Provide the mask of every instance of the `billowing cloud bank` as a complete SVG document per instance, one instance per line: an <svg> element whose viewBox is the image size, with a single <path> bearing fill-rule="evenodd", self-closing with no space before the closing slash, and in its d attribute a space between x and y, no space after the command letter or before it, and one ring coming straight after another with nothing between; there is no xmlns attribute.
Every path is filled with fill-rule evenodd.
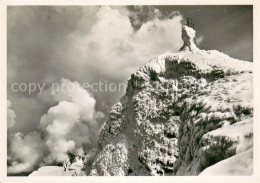
<svg viewBox="0 0 260 183"><path fill-rule="evenodd" d="M101 112L95 112L95 99L91 97L87 91L80 87L79 83L70 81L66 79L61 79L60 85L55 90L49 89L45 92L45 96L57 103L57 104L49 109L47 113L42 116L39 123L38 130L25 135L19 132L10 137L9 138L9 145L8 149L10 154L8 158L9 162L8 173L15 173L31 171L40 164L47 164L60 163L67 157L66 154L67 151L82 155L93 147L93 144L96 144L96 139L98 130L97 127L97 119L103 116Z"/></svg>
<svg viewBox="0 0 260 183"><path fill-rule="evenodd" d="M13 83L30 82L50 85L55 82L59 82L60 78L64 77L70 80L62 79L61 84L71 83L76 86L84 82L90 83L99 81L120 82L125 82L136 69L155 56L168 52L175 52L182 46L181 31L181 24L182 16L177 12L172 12L166 15L154 8L136 7L118 7L97 6L81 7L60 7L8 7L8 59L8 86ZM87 92L81 88L75 91L64 90L53 93L49 90L44 91L41 97L24 93L14 93L8 88L8 98L12 103L12 109L8 107L8 127L12 128L8 136L8 174L30 171L40 165L58 163L64 159L66 151L73 151L78 154L83 154L83 152L95 146L98 129L97 119L103 114L95 111L95 106L103 112L121 96L116 92L94 92L95 99ZM104 106L100 102L97 106L96 101L104 101ZM72 82L68 80L78 81L80 83Z"/></svg>
<svg viewBox="0 0 260 183"><path fill-rule="evenodd" d="M138 6L132 8L120 6L109 7L105 6L67 7L52 6L40 7L24 6L26 7L8 7L8 98L16 112L18 123L16 124L15 129L26 133L36 126L35 121L39 119L45 111L46 107L44 103L36 99L36 97L25 92L17 94L11 91L11 87L12 83L31 82L49 85L54 82L59 82L60 78L64 77L73 81L93 83L91 82L106 81L116 83L121 82L125 83L133 72L149 60L158 55L168 52L176 52L182 46L181 31L181 24L182 16L177 12L168 13L167 15L163 14L155 8ZM104 101L104 106L99 104L97 106L100 110L104 110L112 105L117 101L124 91L118 92L95 92L94 94L96 101ZM24 127L30 123L30 128ZM35 115L24 115L31 113Z"/></svg>
<svg viewBox="0 0 260 183"><path fill-rule="evenodd" d="M75 45L73 51L79 58L74 61L79 65L83 65L87 68L99 68L98 72L99 72L106 77L117 80L120 78L126 79L140 66L146 63L150 59L159 54L176 51L182 46L181 31L181 24L182 16L177 12L172 13L171 16L163 17L158 9L151 9L146 12L147 20L141 20L137 17L138 13L132 12L126 9L114 9L110 7L101 7L97 13L97 22L93 25L88 34L84 35L71 35L70 38ZM137 30L135 30L134 26L142 23L142 26ZM96 74L92 71L86 74L91 74L92 76ZM87 59L91 62L86 62ZM105 65L107 67L100 67Z"/></svg>
<svg viewBox="0 0 260 183"><path fill-rule="evenodd" d="M22 81L51 82L63 77L80 81L99 79L103 77L121 81L129 78L130 74L149 60L160 54L168 52L177 52L182 45L181 32L181 26L182 16L176 11L163 15L158 9L141 7L129 8L121 6L110 7L106 6L72 7L55 7L38 7L8 8L8 44L11 49L8 53L8 77L9 81ZM17 62L22 62L22 65L18 65ZM30 71L29 75L24 71Z"/></svg>

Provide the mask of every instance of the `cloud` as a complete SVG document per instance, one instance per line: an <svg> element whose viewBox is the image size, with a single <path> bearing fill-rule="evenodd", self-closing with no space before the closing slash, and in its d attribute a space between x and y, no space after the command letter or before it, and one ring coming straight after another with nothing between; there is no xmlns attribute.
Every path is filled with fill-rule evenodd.
<svg viewBox="0 0 260 183"><path fill-rule="evenodd" d="M11 97L12 96L8 95L8 99L11 103L12 105L11 107L13 111L15 111L16 116L15 120L16 122L8 131L9 134L13 134L17 132L21 132L26 134L31 132L35 130L39 122L40 117L47 111L49 107L54 105L55 103L52 105L43 105L42 101L35 97L25 97L21 95L18 94L20 93L13 93L15 94Z"/></svg>
<svg viewBox="0 0 260 183"><path fill-rule="evenodd" d="M133 27L137 30L145 23L152 20L156 19L163 20L171 19L177 17L182 17L182 16L179 11L160 11L159 9L155 8L152 6L127 6L128 14L128 16Z"/></svg>
<svg viewBox="0 0 260 183"><path fill-rule="evenodd" d="M9 165L7 170L8 174L32 171L35 167L36 166L40 164L44 155L48 150L43 142L41 136L40 138L40 133L36 132L33 132L26 135L23 134L18 132L11 137L10 136L9 143L9 147L8 145L9 150L8 157Z"/></svg>
<svg viewBox="0 0 260 183"><path fill-rule="evenodd" d="M162 14L159 10L151 6L128 6L127 9L129 10L128 13L129 18L131 23L134 28L138 30L143 25L141 24L148 22L146 21L152 20L156 18L162 18L163 15Z"/></svg>
<svg viewBox="0 0 260 183"><path fill-rule="evenodd" d="M97 138L98 126L98 118L103 117L102 113L95 110L95 99L91 97L89 93L85 90L76 82L72 82L66 79L61 79L60 84L55 87L55 91L51 90L50 88L45 91L45 97L52 98L53 102L58 102L58 104L48 109L47 113L42 116L38 126L38 130L25 135L18 132L9 138L9 145L8 149L10 153L9 162L8 173L16 173L20 172L31 171L40 164L44 165L60 163L67 157L66 153L69 151L81 155L95 147ZM29 155L33 152L33 156Z"/></svg>
<svg viewBox="0 0 260 183"><path fill-rule="evenodd" d="M154 57L167 52L177 52L182 45L181 34L181 21L182 17L178 12L173 12L171 16L164 15L157 9L150 7L136 7L140 10L131 10L125 7L111 6L62 7L58 6L35 7L31 7L8 7L8 98L12 102L19 121L19 127L15 129L24 132L28 132L28 129L32 130L36 127L37 123L31 124L29 128L23 128L26 124L35 122L37 117L39 119L49 106L42 102L37 100L35 95L30 95L23 93L16 94L11 91L11 84L16 82L37 83L49 85L54 82L58 82L63 77L82 83L86 82L90 83L100 81L108 81L108 83L125 83L131 74ZM101 110L106 110L107 107L111 107L122 95L124 91L118 91L109 93L95 92L93 95L97 101L106 101L108 106L96 105ZM135 16L135 14L138 14L135 19L138 23L139 29L135 28L131 17ZM28 100L33 100L37 107L30 107L30 105L25 105ZM34 112L33 116L27 115Z"/></svg>
<svg viewBox="0 0 260 183"><path fill-rule="evenodd" d="M15 172L31 170L40 164L50 164L62 161L67 150L82 154L95 146L98 130L101 125L101 118L104 114L96 111L105 111L118 100L124 91L118 92L96 92L91 94L79 87L80 83L89 83L101 81L106 81L115 83L122 82L126 83L131 74L154 57L164 53L178 51L182 45L181 34L181 23L182 17L177 11L166 16L156 9L151 7L145 14L139 9L140 14L133 19L135 12L125 7L92 6L82 7L49 7L8 7L8 98L12 103L17 115L16 121L20 121L13 126L11 134L21 134L9 139L9 145L8 149L10 165L8 171ZM45 90L40 97L36 93L32 95L25 93L13 93L10 88L12 83L30 82L43 84L47 86L60 81L59 86L68 84L79 88L72 91L66 88L53 93L50 88ZM19 148L34 148L27 142L34 138L39 142L31 144L40 144L40 147L35 146L37 157L30 161L22 155L18 155ZM37 149L43 149L48 149L42 154ZM18 146L18 142L25 146ZM60 79L64 77L70 80Z"/></svg>
<svg viewBox="0 0 260 183"><path fill-rule="evenodd" d="M81 153L87 150L86 148L92 148L96 143L97 134L98 130L97 128L98 124L97 119L101 115L102 118L102 113L95 111L95 105L96 101L90 95L87 91L80 87L79 83L75 82L71 82L66 79L61 79L60 85L55 87L55 92L54 90L50 92L51 96L55 102L59 103L55 106L50 108L47 113L41 117L40 124L41 129L46 132L46 143L51 152L46 159L47 162L60 162L64 160L66 156L66 151L73 151L79 153Z"/></svg>
<svg viewBox="0 0 260 183"><path fill-rule="evenodd" d="M16 123L15 121L16 115L14 110L12 109L11 108L11 103L8 99L7 102L7 128L11 128Z"/></svg>
<svg viewBox="0 0 260 183"><path fill-rule="evenodd" d="M82 35L76 35L74 34L70 36L71 42L73 46L70 51L77 55L75 61L75 65L83 65L83 67L78 67L78 73L82 72L81 68L88 68L84 74L86 78L93 78L97 75L99 75L98 80L100 76L111 79L123 81L125 82L136 69L148 62L147 61L156 56L164 53L177 51L183 44L181 37L181 22L182 18L179 14L168 19L161 20L159 10L154 9L153 17L150 14L146 21L140 20L142 23L141 27L137 30L134 29L128 16L128 15L121 13L122 10L114 9L110 7L101 7L97 13L98 20L93 26L88 34Z"/></svg>
<svg viewBox="0 0 260 183"><path fill-rule="evenodd" d="M200 45L204 39L204 36L201 36L197 38L196 41L197 44Z"/></svg>

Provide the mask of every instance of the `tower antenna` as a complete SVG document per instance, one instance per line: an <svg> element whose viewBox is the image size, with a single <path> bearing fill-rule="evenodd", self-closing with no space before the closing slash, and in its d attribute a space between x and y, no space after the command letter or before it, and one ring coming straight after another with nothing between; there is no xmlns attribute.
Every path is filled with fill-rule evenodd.
<svg viewBox="0 0 260 183"><path fill-rule="evenodd" d="M185 25L194 29L194 23L192 22L192 18L187 18L186 21Z"/></svg>

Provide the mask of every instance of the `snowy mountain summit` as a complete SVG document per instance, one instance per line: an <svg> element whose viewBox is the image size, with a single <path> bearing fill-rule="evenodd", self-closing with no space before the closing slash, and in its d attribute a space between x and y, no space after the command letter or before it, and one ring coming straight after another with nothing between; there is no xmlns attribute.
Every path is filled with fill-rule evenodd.
<svg viewBox="0 0 260 183"><path fill-rule="evenodd" d="M170 175L174 176L183 175L252 175L253 155L252 149L253 145L253 63L234 59L224 54L214 50L207 51L198 49L195 42L195 31L190 27L184 25L182 33L184 44L179 53L172 53L159 56L153 59L134 73L128 81L128 86L125 95L113 106L107 119L100 131L98 143L99 150L85 169L85 175Z"/></svg>
<svg viewBox="0 0 260 183"><path fill-rule="evenodd" d="M89 175L209 175L247 175L252 173L253 101L252 83L253 79L252 68L252 63L231 58L224 54L214 50L209 51L201 50L195 45L195 31L190 27L184 25L182 33L184 44L179 53L166 54L153 59L147 64L131 75L126 93L111 109L110 115L100 131L99 142L100 149L89 171Z"/></svg>

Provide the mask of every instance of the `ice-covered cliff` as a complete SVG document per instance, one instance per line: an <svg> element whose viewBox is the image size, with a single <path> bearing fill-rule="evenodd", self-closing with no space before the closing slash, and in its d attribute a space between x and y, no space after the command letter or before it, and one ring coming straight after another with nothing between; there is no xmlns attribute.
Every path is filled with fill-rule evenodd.
<svg viewBox="0 0 260 183"><path fill-rule="evenodd" d="M184 25L182 33L184 44L178 53L165 54L153 59L134 73L129 80L126 93L111 109L109 117L100 130L98 145L98 152L86 161L84 167L80 172L84 171L84 175L210 175L251 175L253 170L253 87L252 63L231 58L224 54L214 50L207 51L198 49L195 42L195 31L191 28ZM56 167L54 174L63 175L75 175L75 170L64 172ZM43 167L32 175L51 174L48 167Z"/></svg>
<svg viewBox="0 0 260 183"><path fill-rule="evenodd" d="M234 174L252 174L253 110L253 85L252 63L231 58L224 54L214 50L207 51L198 49L195 43L195 31L191 28L184 25L182 35L184 44L179 53L166 54L153 59L147 64L134 73L129 80L126 94L112 107L109 118L104 124L100 132L98 144L99 150L92 163L87 169L87 175L197 175L204 172L200 175L208 175L221 174L216 169L223 166ZM246 156L242 165L233 162L237 159ZM250 168L246 171L240 171L244 167Z"/></svg>

